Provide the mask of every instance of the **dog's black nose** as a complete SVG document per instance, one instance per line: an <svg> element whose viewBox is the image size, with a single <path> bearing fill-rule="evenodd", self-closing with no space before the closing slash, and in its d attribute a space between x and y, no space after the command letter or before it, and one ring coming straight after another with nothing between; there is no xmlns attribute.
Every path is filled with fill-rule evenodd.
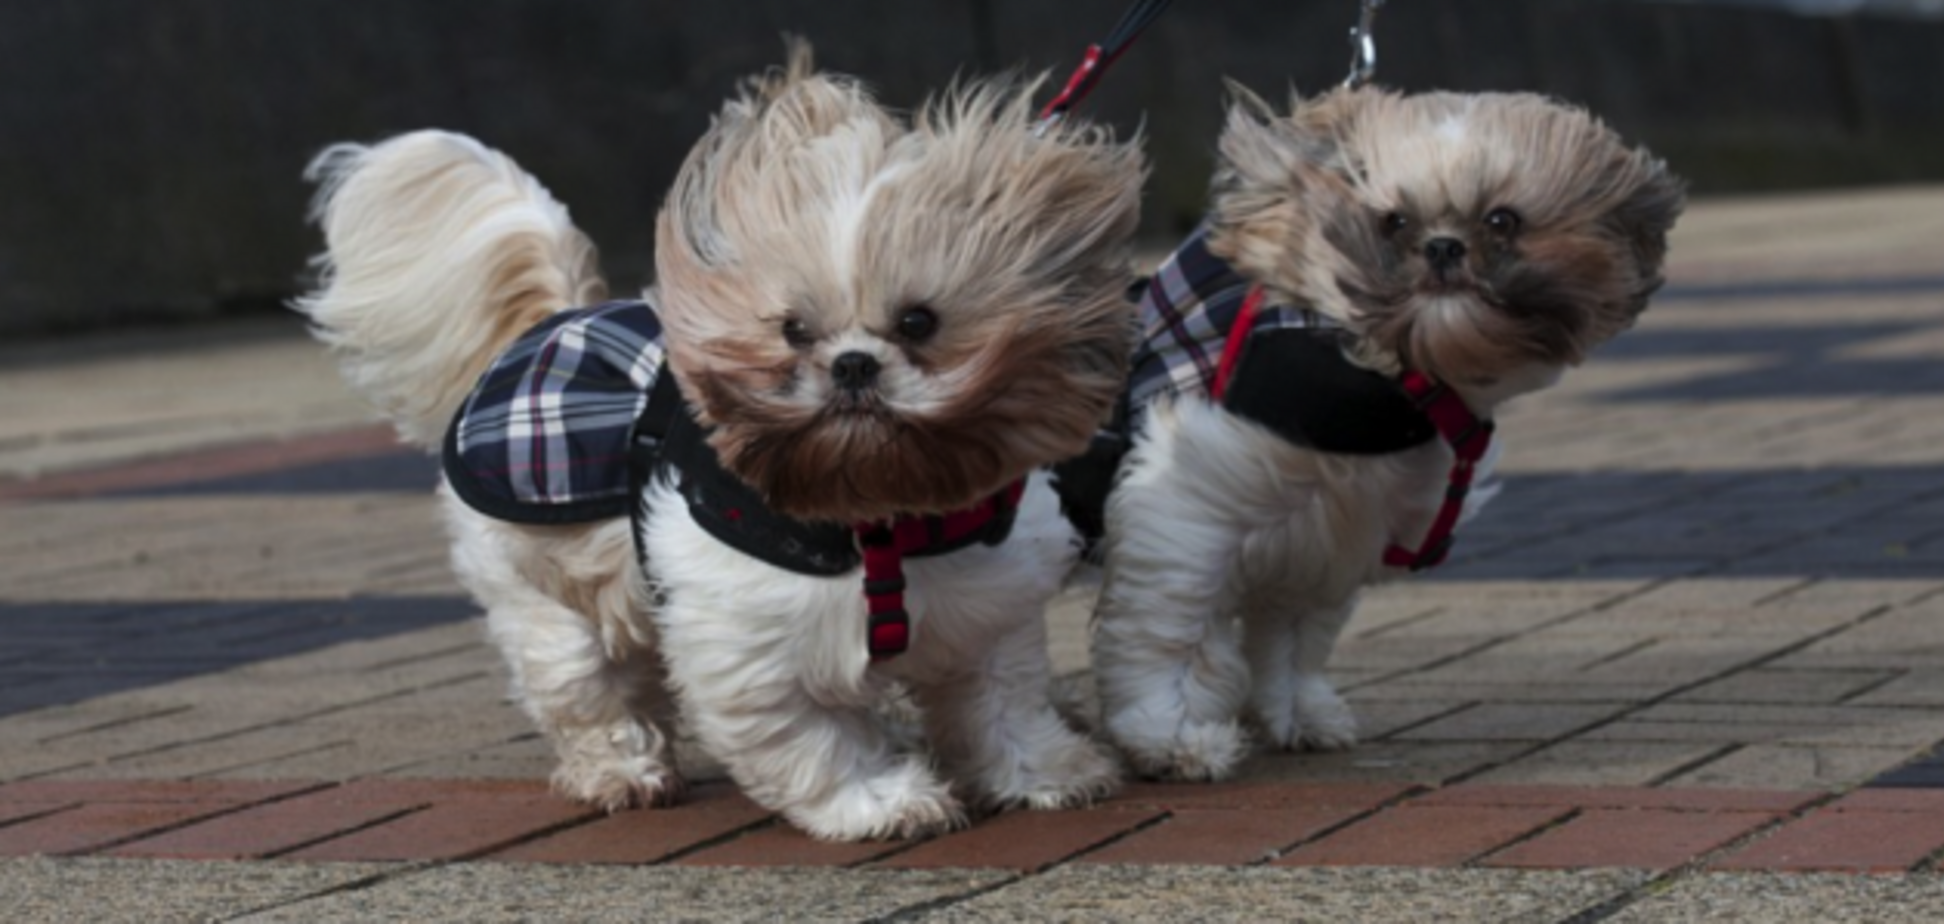
<svg viewBox="0 0 1944 924"><path fill-rule="evenodd" d="M1434 269L1442 270L1456 267L1466 254L1466 248L1463 242L1455 238L1439 237L1427 241L1424 246L1425 257Z"/></svg>
<svg viewBox="0 0 1944 924"><path fill-rule="evenodd" d="M881 368L880 364L874 356L860 351L850 351L841 354L832 362L831 369L832 378L838 386L846 390L855 391L867 388L874 384Z"/></svg>

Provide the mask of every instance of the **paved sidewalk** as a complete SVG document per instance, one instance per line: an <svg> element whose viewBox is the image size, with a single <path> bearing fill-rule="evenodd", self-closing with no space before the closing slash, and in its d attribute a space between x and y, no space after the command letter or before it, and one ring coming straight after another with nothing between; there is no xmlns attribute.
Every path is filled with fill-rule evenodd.
<svg viewBox="0 0 1944 924"><path fill-rule="evenodd" d="M430 499L431 463L402 450L343 391L325 356L288 320L5 347L0 359L0 858L0 894L28 896L15 918L418 918L1224 919L1695 920L1705 919L1944 919L1944 766L1924 759L1944 736L1944 188L1699 203L1676 234L1674 283L1641 324L1558 388L1505 414L1507 488L1436 573L1371 595L1333 665L1364 723L1365 744L1345 754L1259 754L1233 785L1141 785L1092 811L1005 815L923 844L815 845L716 782L678 809L600 817L543 792L552 757L504 695L504 675L449 574ZM1055 654L1077 712L1087 710L1084 581L1051 612ZM708 759L685 748L691 778L721 779Z"/></svg>

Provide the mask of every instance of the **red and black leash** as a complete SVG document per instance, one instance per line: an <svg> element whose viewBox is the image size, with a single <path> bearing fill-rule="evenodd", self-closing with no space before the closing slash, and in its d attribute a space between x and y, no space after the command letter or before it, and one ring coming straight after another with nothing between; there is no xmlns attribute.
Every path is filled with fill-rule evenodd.
<svg viewBox="0 0 1944 924"><path fill-rule="evenodd" d="M1061 120L1095 88L1105 73L1128 49L1139 36L1170 4L1172 0L1137 0L1125 13L1104 42L1090 46L1063 89L1040 113L1041 122L1051 124Z"/></svg>

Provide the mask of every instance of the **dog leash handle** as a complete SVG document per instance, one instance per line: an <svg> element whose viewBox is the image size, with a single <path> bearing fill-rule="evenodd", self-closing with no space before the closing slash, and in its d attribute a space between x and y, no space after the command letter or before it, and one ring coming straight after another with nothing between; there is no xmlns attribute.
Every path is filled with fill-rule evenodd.
<svg viewBox="0 0 1944 924"><path fill-rule="evenodd" d="M1096 87L1108 68L1131 46L1134 41L1170 4L1173 0L1137 0L1125 13L1104 42L1089 46L1081 61L1060 93L1042 109L1036 132L1042 132L1059 122Z"/></svg>

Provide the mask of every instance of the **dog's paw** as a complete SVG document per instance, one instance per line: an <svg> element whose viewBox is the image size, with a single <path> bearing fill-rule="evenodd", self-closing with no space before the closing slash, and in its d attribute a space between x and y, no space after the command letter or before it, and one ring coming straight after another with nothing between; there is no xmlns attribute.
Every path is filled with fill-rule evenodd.
<svg viewBox="0 0 1944 924"><path fill-rule="evenodd" d="M784 806L780 809L788 820L815 838L833 841L852 841L923 838L961 828L968 822L964 807L925 765L914 760L905 762L892 771L865 780L843 783L836 791L813 806Z"/></svg>
<svg viewBox="0 0 1944 924"><path fill-rule="evenodd" d="M1251 749L1248 737L1237 722L1191 722L1184 723L1171 737L1143 739L1121 734L1116 737L1135 774L1144 778L1192 782L1215 781L1230 777Z"/></svg>
<svg viewBox="0 0 1944 924"><path fill-rule="evenodd" d="M1294 704L1295 719L1300 729L1300 737L1296 743L1317 751L1341 751L1352 747L1358 742L1358 727L1352 708L1337 693L1327 680L1312 677L1299 683Z"/></svg>
<svg viewBox="0 0 1944 924"><path fill-rule="evenodd" d="M554 771L551 780L554 790L569 798L597 807L610 814L632 808L650 808L671 805L681 800L687 785L680 775L645 756L630 757L588 758L567 759Z"/></svg>
<svg viewBox="0 0 1944 924"><path fill-rule="evenodd" d="M1358 727L1353 711L1325 679L1305 678L1297 683L1293 695L1275 704L1256 704L1255 717L1268 744L1282 750L1340 751L1353 747L1358 741Z"/></svg>
<svg viewBox="0 0 1944 924"><path fill-rule="evenodd" d="M1117 759L1106 749L1092 741L1076 735L1049 754L1034 755L1042 764L1028 772L1018 774L1019 780L1014 786L994 792L989 801L993 807L1001 809L1018 807L1036 810L1050 810L1085 807L1118 791L1122 778L1122 769Z"/></svg>
<svg viewBox="0 0 1944 924"><path fill-rule="evenodd" d="M613 813L624 809L664 806L679 801L686 789L685 781L673 767L656 756L663 738L657 728L630 720L607 726L584 727L556 735L560 763L550 778L554 789L563 795Z"/></svg>

